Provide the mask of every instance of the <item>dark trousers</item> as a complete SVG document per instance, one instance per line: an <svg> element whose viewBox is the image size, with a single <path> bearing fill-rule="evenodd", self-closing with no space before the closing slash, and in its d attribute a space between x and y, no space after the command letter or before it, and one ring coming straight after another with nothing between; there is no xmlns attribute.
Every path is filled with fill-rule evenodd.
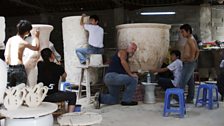
<svg viewBox="0 0 224 126"><path fill-rule="evenodd" d="M21 64L19 65L9 65L8 72L8 85L6 86L12 87L22 83L25 83L26 85L27 81L27 76L25 68L25 66Z"/></svg>
<svg viewBox="0 0 224 126"><path fill-rule="evenodd" d="M224 68L220 68L220 74L218 76L217 80L217 84L218 90L222 97L223 100L224 94Z"/></svg>
<svg viewBox="0 0 224 126"><path fill-rule="evenodd" d="M68 101L68 105L76 105L76 93L74 92L67 92L69 91L65 92L60 91L56 92L52 94L46 96L44 100L44 101L51 102L57 102Z"/></svg>
<svg viewBox="0 0 224 126"><path fill-rule="evenodd" d="M172 82L171 79L167 78L159 78L158 80L158 84L165 90L169 88L175 88L175 87Z"/></svg>

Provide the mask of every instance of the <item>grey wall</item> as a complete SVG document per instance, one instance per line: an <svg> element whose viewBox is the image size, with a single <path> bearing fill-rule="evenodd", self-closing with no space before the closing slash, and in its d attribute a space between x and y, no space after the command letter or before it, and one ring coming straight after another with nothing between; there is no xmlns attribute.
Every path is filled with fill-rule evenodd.
<svg viewBox="0 0 224 126"><path fill-rule="evenodd" d="M200 7L198 6L174 6L170 7L162 7L146 8L140 9L136 11L133 11L127 12L127 21L135 23L137 22L142 23L144 22L149 23L157 23L174 24L185 24L187 23L191 25L193 29L193 33L198 35L200 36L199 26L200 22L199 23L200 11ZM168 11L173 11L177 13L174 15L169 15L151 16L143 16L139 14L144 11L155 12L159 12L163 11L167 12Z"/></svg>
<svg viewBox="0 0 224 126"><path fill-rule="evenodd" d="M211 20L212 24L211 23L212 29L212 39L215 40L224 40L224 6L213 6L212 8L212 12L211 16L212 16Z"/></svg>

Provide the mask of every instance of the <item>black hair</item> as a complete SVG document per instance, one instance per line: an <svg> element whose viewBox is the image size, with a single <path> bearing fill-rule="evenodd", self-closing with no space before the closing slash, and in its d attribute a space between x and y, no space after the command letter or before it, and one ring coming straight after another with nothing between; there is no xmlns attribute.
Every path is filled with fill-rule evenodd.
<svg viewBox="0 0 224 126"><path fill-rule="evenodd" d="M178 50L172 50L170 53L170 55L174 54L179 60L181 57L181 52Z"/></svg>
<svg viewBox="0 0 224 126"><path fill-rule="evenodd" d="M99 17L96 15L92 15L91 14L90 19L94 19L94 20L99 22Z"/></svg>
<svg viewBox="0 0 224 126"><path fill-rule="evenodd" d="M51 57L52 53L52 51L48 48L43 48L45 49L41 50L41 57L43 58L44 62L50 63L48 62L50 62L49 58Z"/></svg>
<svg viewBox="0 0 224 126"><path fill-rule="evenodd" d="M191 35L192 33L192 29L190 25L188 24L183 24L184 25L180 26L180 29L184 29L185 31L190 33Z"/></svg>
<svg viewBox="0 0 224 126"><path fill-rule="evenodd" d="M18 34L21 35L22 35L26 32L30 32L31 28L32 30L32 26L31 22L30 22L27 20L20 20L18 24L16 25Z"/></svg>

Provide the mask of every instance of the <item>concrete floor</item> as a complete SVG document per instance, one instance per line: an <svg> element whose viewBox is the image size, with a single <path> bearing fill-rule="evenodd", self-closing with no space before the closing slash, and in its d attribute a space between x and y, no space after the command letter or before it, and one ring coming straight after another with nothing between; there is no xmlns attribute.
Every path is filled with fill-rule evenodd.
<svg viewBox="0 0 224 126"><path fill-rule="evenodd" d="M103 105L102 104L101 109L97 110L93 108L92 104L88 105L85 100L81 100L78 102L82 104L82 112L95 112L101 114L103 118L102 122L99 124L92 125L95 126L224 126L224 102L220 102L220 107L212 110L208 110L207 108L203 107L196 107L192 104L186 104L187 112L184 118L179 118L178 115L173 114L168 117L164 117L162 116L163 110L163 102L158 102L155 104L145 104L140 102L139 105L135 106L127 106L129 107L118 105L113 105L109 106ZM58 126L57 122L55 122L55 126Z"/></svg>

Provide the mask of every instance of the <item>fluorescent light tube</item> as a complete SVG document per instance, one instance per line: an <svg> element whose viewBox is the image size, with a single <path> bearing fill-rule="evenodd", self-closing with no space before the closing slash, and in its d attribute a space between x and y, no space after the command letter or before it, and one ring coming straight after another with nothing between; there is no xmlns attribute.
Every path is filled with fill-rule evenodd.
<svg viewBox="0 0 224 126"><path fill-rule="evenodd" d="M176 12L141 12L141 15L172 15L176 14Z"/></svg>

